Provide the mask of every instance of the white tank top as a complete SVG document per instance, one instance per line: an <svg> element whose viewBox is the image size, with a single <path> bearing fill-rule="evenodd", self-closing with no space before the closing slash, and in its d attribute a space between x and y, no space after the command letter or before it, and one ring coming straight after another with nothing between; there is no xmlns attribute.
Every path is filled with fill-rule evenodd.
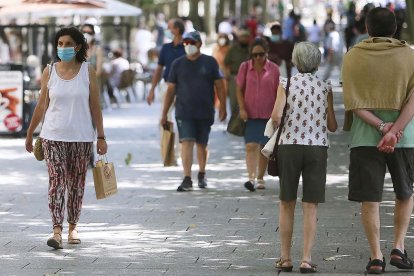
<svg viewBox="0 0 414 276"><path fill-rule="evenodd" d="M48 85L50 102L47 110L41 132L40 137L48 140L70 142L91 142L95 140L95 133L93 128L92 119L89 102L90 91L89 90L89 77L88 62L83 62L77 75L72 80L65 80L58 76L56 69L56 64L53 65Z"/></svg>

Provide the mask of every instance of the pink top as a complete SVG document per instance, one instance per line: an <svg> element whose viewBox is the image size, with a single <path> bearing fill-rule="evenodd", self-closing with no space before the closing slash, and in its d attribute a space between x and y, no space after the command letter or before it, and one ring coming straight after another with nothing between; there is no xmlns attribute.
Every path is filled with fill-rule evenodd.
<svg viewBox="0 0 414 276"><path fill-rule="evenodd" d="M280 71L278 65L277 65L269 60L266 60L263 70L260 74L254 69L252 59L244 62L240 65L236 80L237 85L243 89L245 85L244 100L245 106L249 119L270 119L276 98L277 89L279 84ZM244 80L247 75L247 81Z"/></svg>

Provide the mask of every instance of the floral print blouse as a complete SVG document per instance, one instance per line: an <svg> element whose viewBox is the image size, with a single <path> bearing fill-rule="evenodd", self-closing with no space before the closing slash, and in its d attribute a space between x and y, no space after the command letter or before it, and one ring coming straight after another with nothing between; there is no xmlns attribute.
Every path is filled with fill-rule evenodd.
<svg viewBox="0 0 414 276"><path fill-rule="evenodd" d="M280 137L279 144L291 144L317 146L329 146L327 122L328 93L332 92L331 84L329 80L325 81L310 73L298 73L291 78L287 101L287 109L282 132ZM280 78L280 83L286 90L287 78Z"/></svg>

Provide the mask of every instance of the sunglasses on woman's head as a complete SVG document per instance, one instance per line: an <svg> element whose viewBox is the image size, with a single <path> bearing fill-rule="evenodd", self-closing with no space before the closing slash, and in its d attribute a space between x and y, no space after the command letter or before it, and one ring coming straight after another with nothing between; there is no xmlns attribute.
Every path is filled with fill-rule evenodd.
<svg viewBox="0 0 414 276"><path fill-rule="evenodd" d="M252 53L251 56L252 58L263 57L267 54L263 52L259 52L257 53Z"/></svg>
<svg viewBox="0 0 414 276"><path fill-rule="evenodd" d="M185 39L184 41L183 39L183 44L186 45L194 45L198 42L190 39Z"/></svg>

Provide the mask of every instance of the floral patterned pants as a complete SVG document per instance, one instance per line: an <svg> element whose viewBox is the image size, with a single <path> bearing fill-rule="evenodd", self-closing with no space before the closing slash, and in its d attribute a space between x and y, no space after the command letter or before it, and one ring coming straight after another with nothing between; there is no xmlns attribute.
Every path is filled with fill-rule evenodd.
<svg viewBox="0 0 414 276"><path fill-rule="evenodd" d="M65 195L67 190L67 199L66 203L68 215L67 221L71 224L77 224L80 216L84 192L87 168L92 148L92 142L65 142L42 139L42 144L49 175L49 182L48 199L49 209L52 219L53 227L62 227L65 209Z"/></svg>

